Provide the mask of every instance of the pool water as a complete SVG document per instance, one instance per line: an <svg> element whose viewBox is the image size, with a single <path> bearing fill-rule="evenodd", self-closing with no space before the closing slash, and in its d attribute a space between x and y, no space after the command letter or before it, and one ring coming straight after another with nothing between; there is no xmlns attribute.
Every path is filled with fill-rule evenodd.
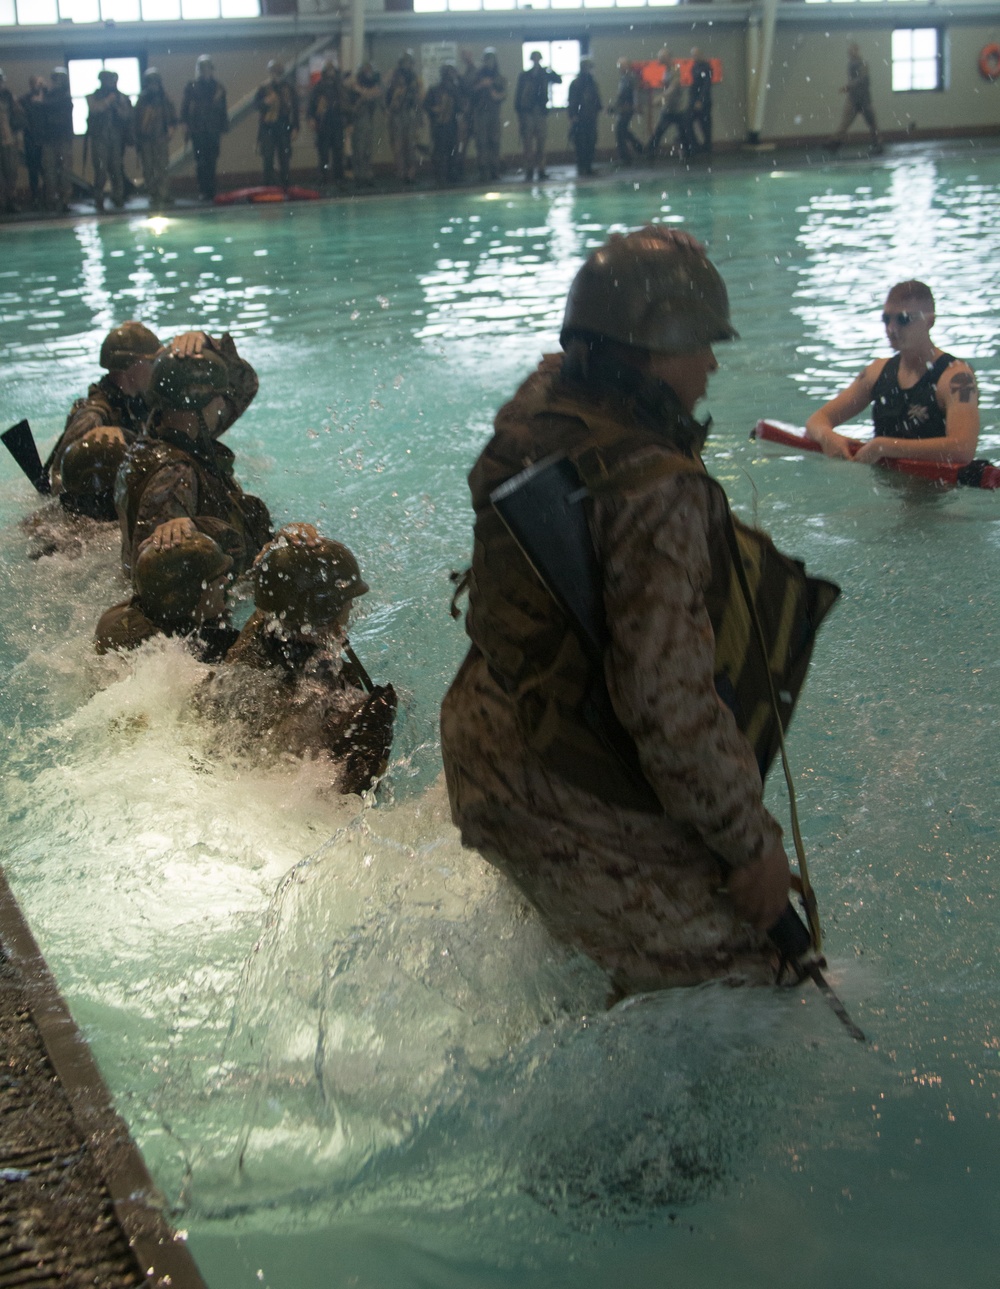
<svg viewBox="0 0 1000 1289"><path fill-rule="evenodd" d="M998 644L1000 501L994 493L937 489L747 440L760 415L799 423L886 345L878 316L888 284L914 275L932 284L938 303L936 342L974 363L984 411L980 454L999 459L996 265L1000 247L1000 154L912 151L879 164L727 173L214 214L195 220L110 222L8 230L0 290L0 395L5 425L27 415L44 450L95 372L100 336L133 315L166 336L193 326L230 332L261 374L261 394L229 437L244 486L265 496L277 521L308 519L354 548L373 591L359 604L351 641L375 678L395 682L403 704L391 771L375 806L330 795L323 764L264 756L203 716L196 697L208 671L169 641L127 657L96 658L89 640L101 609L123 597L113 532L94 535L77 551L31 562L19 521L34 501L12 461L0 466L0 704L5 732L5 869L58 980L211 1287L638 1285L841 1288L845 1281L932 1289L996 1283L1000 1090ZM468 562L471 523L465 479L498 407L557 336L566 289L588 248L651 217L678 223L704 240L727 280L741 341L724 347L706 406L715 420L706 460L743 514L845 591L824 629L790 740L802 826L824 918L831 979L871 1043L853 1044L814 990L776 994L711 987L639 998L606 1013L604 980L589 963L561 950L486 864L458 845L441 786L436 709L464 651L464 631L449 615L450 573ZM783 786L773 775L767 800L785 821Z"/></svg>

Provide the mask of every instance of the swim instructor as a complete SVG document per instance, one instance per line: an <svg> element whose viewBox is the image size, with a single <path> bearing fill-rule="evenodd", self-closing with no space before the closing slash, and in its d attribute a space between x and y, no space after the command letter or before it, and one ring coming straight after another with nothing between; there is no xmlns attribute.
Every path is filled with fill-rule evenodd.
<svg viewBox="0 0 1000 1289"><path fill-rule="evenodd" d="M472 646L441 707L442 750L452 812L465 844L475 848L519 886L557 937L587 953L611 975L616 995L719 978L764 982L774 979L774 954L765 935L787 908L790 875L780 827L762 803L762 779L777 737L753 657L723 659L726 644L749 634L732 553L737 538L754 546L747 561L782 584L774 617L793 623L774 652L784 725L803 678L817 618L816 584L761 535L734 523L722 488L706 474L700 455L708 428L692 416L717 365L712 345L735 337L725 285L699 244L684 233L653 225L610 241L590 256L571 286L561 336L563 355L549 355L496 416L495 432L469 475L476 524L466 627ZM547 591L489 498L531 463L563 453L587 485L586 515L606 624L606 644L596 659ZM594 718L594 687L600 686L612 716ZM825 584L825 607L837 592Z"/></svg>
<svg viewBox="0 0 1000 1289"><path fill-rule="evenodd" d="M901 458L965 466L974 458L979 431L978 390L971 366L936 347L929 334L935 320L935 304L930 288L922 282L911 280L892 286L883 308L882 319L894 356L874 361L844 390L807 420L806 433L828 455L870 465L884 459ZM852 456L853 441L835 430L860 412L870 403L876 435Z"/></svg>

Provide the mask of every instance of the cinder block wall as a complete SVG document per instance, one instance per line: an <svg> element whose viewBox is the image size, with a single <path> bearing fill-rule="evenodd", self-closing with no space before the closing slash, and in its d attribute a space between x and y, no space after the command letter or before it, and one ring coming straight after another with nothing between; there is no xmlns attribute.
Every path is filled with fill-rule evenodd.
<svg viewBox="0 0 1000 1289"><path fill-rule="evenodd" d="M980 48L1000 38L1000 22L991 6L966 7L960 19L949 20L931 5L916 19L911 5L874 14L867 4L831 4L783 16L776 31L762 138L782 142L826 137L841 118L848 40L857 39L871 68L875 109L883 131L942 135L1000 132L1000 83L981 78L977 66ZM680 57L696 45L723 62L724 78L714 94L714 134L719 147L736 146L746 138L748 98L747 49L749 8L705 4L665 10L652 22L650 11L624 11L589 22L587 10L497 14L495 24L485 15L372 15L366 48L386 82L402 51L413 48L420 63L421 44L448 41L470 50L478 63L483 47L493 44L510 87L504 110L503 153L514 165L521 149L513 107L514 84L521 65L522 40L576 38L587 42L605 102L615 94L617 58L652 59L665 42ZM232 107L264 80L270 57L289 62L324 30L336 37L336 20L319 17L312 29L303 15L296 35L288 35L289 24L267 19L240 23L231 36L217 24L186 24L179 40L175 24L122 26L109 33L83 28L20 33L0 55L9 88L20 95L31 73L45 74L71 57L131 54L160 69L166 89L178 105L199 53L211 53ZM890 85L889 52L893 26L942 25L945 31L948 82L941 92L894 94ZM255 115L251 114L224 138L220 166L222 187L255 181L259 174ZM314 176L316 160L311 135L305 123L294 146L293 167L302 181ZM567 124L564 112L552 112L549 129L549 154L568 156ZM391 165L385 116L380 114L377 163ZM611 117L602 118L598 146L608 153L613 145ZM652 103L635 124L644 138L656 114ZM178 188L191 180L193 164L180 171ZM77 170L82 164L82 142L76 142ZM137 172L137 162L129 153L129 170Z"/></svg>

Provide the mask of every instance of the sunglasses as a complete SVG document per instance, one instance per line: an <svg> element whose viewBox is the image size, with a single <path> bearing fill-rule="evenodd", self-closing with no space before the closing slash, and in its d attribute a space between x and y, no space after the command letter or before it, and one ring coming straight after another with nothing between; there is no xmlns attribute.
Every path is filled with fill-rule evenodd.
<svg viewBox="0 0 1000 1289"><path fill-rule="evenodd" d="M883 312L881 316L883 325L887 327L890 323L894 322L901 327L907 327L914 319L923 317L922 312L899 312L893 313L887 312Z"/></svg>

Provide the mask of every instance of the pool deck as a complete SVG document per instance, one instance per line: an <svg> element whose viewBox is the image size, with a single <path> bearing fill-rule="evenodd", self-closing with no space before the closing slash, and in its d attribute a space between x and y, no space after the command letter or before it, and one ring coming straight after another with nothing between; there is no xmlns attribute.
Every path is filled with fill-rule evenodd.
<svg viewBox="0 0 1000 1289"><path fill-rule="evenodd" d="M394 198L416 199L451 193L462 196L490 190L508 192L572 183L582 188L625 182L669 184L732 172L819 171L833 172L865 162L875 168L911 160L996 155L1000 148L1000 137L991 134L978 137L887 141L882 152L874 156L864 136L850 137L835 154L820 144L783 146L768 143L730 148L683 162L665 155L634 165L622 165L613 161L600 163L592 176L578 177L574 165L560 162L548 165L547 180L528 183L519 170L511 170L490 185L469 180L450 188L437 187L422 173L415 184L403 187L392 175L378 175L373 187L357 191L349 182L332 191L320 191L320 197L305 205L336 204ZM179 196L167 209L151 210L147 197L132 196L120 210L95 211L91 200L73 202L65 214L24 210L12 215L0 215L0 234L6 228L76 224L83 218L98 221L159 217L184 219L247 208L252 203L214 204ZM293 175L295 183L309 187L309 175Z"/></svg>
<svg viewBox="0 0 1000 1289"><path fill-rule="evenodd" d="M171 1230L162 1212L165 1206L125 1125L115 1109L84 1037L77 1028L0 868L0 1270L0 1285L45 1289L74 1289L97 1285L104 1289L144 1286L177 1289L204 1289L204 1282L181 1237Z"/></svg>

